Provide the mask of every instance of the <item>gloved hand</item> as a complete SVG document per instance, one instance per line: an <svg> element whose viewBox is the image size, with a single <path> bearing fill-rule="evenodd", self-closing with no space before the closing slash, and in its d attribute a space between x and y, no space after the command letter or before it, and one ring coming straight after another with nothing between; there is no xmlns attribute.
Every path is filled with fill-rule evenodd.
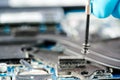
<svg viewBox="0 0 120 80"><path fill-rule="evenodd" d="M111 14L115 17L120 19L120 0L93 0L92 3L92 12L96 17L103 18L107 17Z"/></svg>

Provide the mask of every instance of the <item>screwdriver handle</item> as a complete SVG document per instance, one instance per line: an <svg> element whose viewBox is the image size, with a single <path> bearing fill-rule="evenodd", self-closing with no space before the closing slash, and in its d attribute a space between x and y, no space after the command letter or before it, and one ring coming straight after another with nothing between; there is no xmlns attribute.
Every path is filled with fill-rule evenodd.
<svg viewBox="0 0 120 80"><path fill-rule="evenodd" d="M90 9L90 0L87 0L86 7L86 14L89 14L89 16L91 12Z"/></svg>

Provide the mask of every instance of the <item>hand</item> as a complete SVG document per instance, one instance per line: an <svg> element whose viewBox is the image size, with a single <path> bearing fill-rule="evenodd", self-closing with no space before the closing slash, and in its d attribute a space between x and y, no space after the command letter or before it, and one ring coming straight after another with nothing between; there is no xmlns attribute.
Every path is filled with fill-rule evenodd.
<svg viewBox="0 0 120 80"><path fill-rule="evenodd" d="M120 0L93 0L92 3L92 12L96 17L103 18L107 17L111 14L115 17L120 19Z"/></svg>

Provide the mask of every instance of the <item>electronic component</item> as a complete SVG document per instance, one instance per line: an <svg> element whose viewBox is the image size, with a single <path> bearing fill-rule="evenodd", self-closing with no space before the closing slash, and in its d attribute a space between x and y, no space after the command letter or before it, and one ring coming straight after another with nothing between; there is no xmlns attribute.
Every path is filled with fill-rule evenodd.
<svg viewBox="0 0 120 80"><path fill-rule="evenodd" d="M7 71L7 64L5 63L0 63L0 72L3 73Z"/></svg>
<svg viewBox="0 0 120 80"><path fill-rule="evenodd" d="M16 76L16 80L52 80L51 75L18 75L20 76Z"/></svg>
<svg viewBox="0 0 120 80"><path fill-rule="evenodd" d="M67 77L57 79L59 80L81 80L81 79L73 76L71 77Z"/></svg>
<svg viewBox="0 0 120 80"><path fill-rule="evenodd" d="M50 70L51 70L51 67L47 66L49 67L46 68L47 65L41 64L41 62L34 60L36 59L32 60L34 59L30 59L28 60L30 61L26 60L21 59L19 63L20 64L12 63L7 64L5 63L0 63L0 80L56 80L52 78L53 74ZM36 65L38 67L33 67Z"/></svg>
<svg viewBox="0 0 120 80"><path fill-rule="evenodd" d="M86 64L85 60L81 58L73 57L67 56L69 57L66 56L64 57L59 57L59 63L58 61L59 65L58 63L59 67L59 68L64 69L74 69L81 68L85 68Z"/></svg>
<svg viewBox="0 0 120 80"><path fill-rule="evenodd" d="M20 37L29 36L36 36L38 33L38 28L36 27L32 27L28 25L23 25L15 28L10 32L12 32L12 36L13 34L15 37L19 37L22 36Z"/></svg>
<svg viewBox="0 0 120 80"><path fill-rule="evenodd" d="M107 72L104 70L99 70L95 71L91 76L90 79L94 79L92 80L96 79L100 80L99 79L101 80L104 79L102 80L107 79L111 79L112 78L112 74Z"/></svg>
<svg viewBox="0 0 120 80"><path fill-rule="evenodd" d="M11 77L7 76L8 77L0 77L0 80L12 80Z"/></svg>

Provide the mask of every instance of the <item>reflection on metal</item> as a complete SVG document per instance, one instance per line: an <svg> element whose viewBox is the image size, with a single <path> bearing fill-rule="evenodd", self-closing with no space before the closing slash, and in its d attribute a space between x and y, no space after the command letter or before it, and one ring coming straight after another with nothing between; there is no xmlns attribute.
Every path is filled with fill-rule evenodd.
<svg viewBox="0 0 120 80"><path fill-rule="evenodd" d="M16 80L52 80L51 75L18 75L17 77L16 75Z"/></svg>

